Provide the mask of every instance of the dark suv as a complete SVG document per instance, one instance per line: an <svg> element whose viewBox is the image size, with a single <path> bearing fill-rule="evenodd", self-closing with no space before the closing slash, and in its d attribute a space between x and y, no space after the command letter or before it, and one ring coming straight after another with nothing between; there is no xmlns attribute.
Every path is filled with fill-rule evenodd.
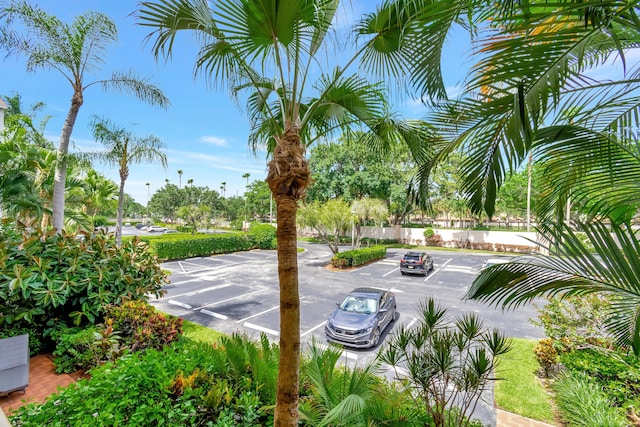
<svg viewBox="0 0 640 427"><path fill-rule="evenodd" d="M433 259L425 252L406 252L403 256L400 262L400 271L403 276L407 273L420 274L426 276L429 271L433 270Z"/></svg>

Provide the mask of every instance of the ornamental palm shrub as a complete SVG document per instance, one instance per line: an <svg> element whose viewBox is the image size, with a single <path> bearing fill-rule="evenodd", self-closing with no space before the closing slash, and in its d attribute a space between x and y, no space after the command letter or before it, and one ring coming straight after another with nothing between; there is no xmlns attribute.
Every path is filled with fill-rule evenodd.
<svg viewBox="0 0 640 427"><path fill-rule="evenodd" d="M432 297L419 305L418 322L411 329L403 326L393 334L386 347L381 350L378 356L380 361L394 367L396 379L411 389L417 405L424 405L426 410L432 417L435 427L470 425L469 418L473 413L483 392L487 390L494 378L494 369L496 365L496 357L506 353L510 350L511 342L496 330L485 329L481 321L474 315L468 314L452 319L448 318L446 309L437 305ZM450 404L456 405L460 411L450 411Z"/></svg>
<svg viewBox="0 0 640 427"><path fill-rule="evenodd" d="M69 234L37 229L33 230L6 220L0 226L0 330L32 325L44 329L58 326L62 323L80 325L101 321L106 306L128 300L146 299L151 295L161 297L166 277L158 265L157 258L148 251L148 246L136 238L117 246L113 236L102 231L82 234L81 238Z"/></svg>

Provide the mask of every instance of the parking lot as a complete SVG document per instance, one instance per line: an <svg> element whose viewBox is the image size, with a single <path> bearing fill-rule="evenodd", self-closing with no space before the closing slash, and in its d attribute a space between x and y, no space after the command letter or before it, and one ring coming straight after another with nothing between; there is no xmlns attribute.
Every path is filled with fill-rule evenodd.
<svg viewBox="0 0 640 427"><path fill-rule="evenodd" d="M425 277L399 274L399 261L405 249L389 249L386 258L360 268L346 271L330 271L326 267L332 255L326 245L299 243L306 250L298 256L301 312L301 337L305 343L314 338L321 343L326 343L324 336L324 325L327 318L346 294L356 287L367 286L390 290L396 294L399 317L383 334L382 345L386 335L400 324L408 325L415 321L419 302L431 295L453 315L468 312L477 313L484 321L486 326L495 327L511 337L542 338L542 331L532 325L529 319L536 316L536 309L531 306L507 312L474 302L461 300L485 260L492 256L458 252L433 251L434 270ZM167 294L163 298L150 301L161 310L226 333L239 332L253 337L265 332L270 339L277 341L279 333L279 302L276 251L251 251L163 263L162 268L171 271L170 282L166 287ZM376 352L376 348L350 351L352 358L369 358Z"/></svg>

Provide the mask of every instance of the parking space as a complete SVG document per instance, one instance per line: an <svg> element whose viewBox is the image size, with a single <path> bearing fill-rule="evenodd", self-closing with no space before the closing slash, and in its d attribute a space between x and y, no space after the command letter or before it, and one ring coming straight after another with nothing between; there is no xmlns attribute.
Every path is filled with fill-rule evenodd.
<svg viewBox="0 0 640 427"><path fill-rule="evenodd" d="M354 288L365 286L390 290L396 294L399 317L383 334L383 338L399 325L415 322L420 302L432 296L452 314L477 313L489 327L496 327L509 336L536 338L542 337L542 332L529 322L536 314L536 309L531 306L514 311L506 312L462 299L483 263L490 256L470 253L435 251L431 254L434 261L434 270L425 277L414 275L400 275L399 262L404 250L391 248L383 260L350 271L331 271L325 268L332 254L325 245L301 243L306 251L298 255L301 305L301 337L306 344L313 339L325 344L324 329L325 321L341 299ZM167 295L151 302L162 310L226 333L238 332L254 337L263 333L276 342L279 335L279 299L276 251L256 251L220 255L163 263L162 268L171 271L171 283L166 286ZM350 359L372 358L377 349L348 351Z"/></svg>

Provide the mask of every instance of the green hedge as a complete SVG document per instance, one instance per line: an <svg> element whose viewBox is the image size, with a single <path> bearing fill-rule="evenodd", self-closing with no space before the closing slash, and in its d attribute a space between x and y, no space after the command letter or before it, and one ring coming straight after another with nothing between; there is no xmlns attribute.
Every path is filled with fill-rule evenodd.
<svg viewBox="0 0 640 427"><path fill-rule="evenodd" d="M154 239L149 241L151 251L156 254L158 258L166 260L175 259L187 258L240 251L245 251L254 248L254 244L246 235L238 234L226 234L201 237L185 237L170 239Z"/></svg>
<svg viewBox="0 0 640 427"><path fill-rule="evenodd" d="M358 266L374 260L385 258L387 247L379 245L366 248L346 251L341 253L335 254L331 260L332 265L336 267L343 268Z"/></svg>
<svg viewBox="0 0 640 427"><path fill-rule="evenodd" d="M180 259L256 249L276 249L276 228L267 224L256 224L251 226L249 233L201 234L192 235L178 234L162 234L150 236L141 236L140 240L148 244L152 253L162 260Z"/></svg>

